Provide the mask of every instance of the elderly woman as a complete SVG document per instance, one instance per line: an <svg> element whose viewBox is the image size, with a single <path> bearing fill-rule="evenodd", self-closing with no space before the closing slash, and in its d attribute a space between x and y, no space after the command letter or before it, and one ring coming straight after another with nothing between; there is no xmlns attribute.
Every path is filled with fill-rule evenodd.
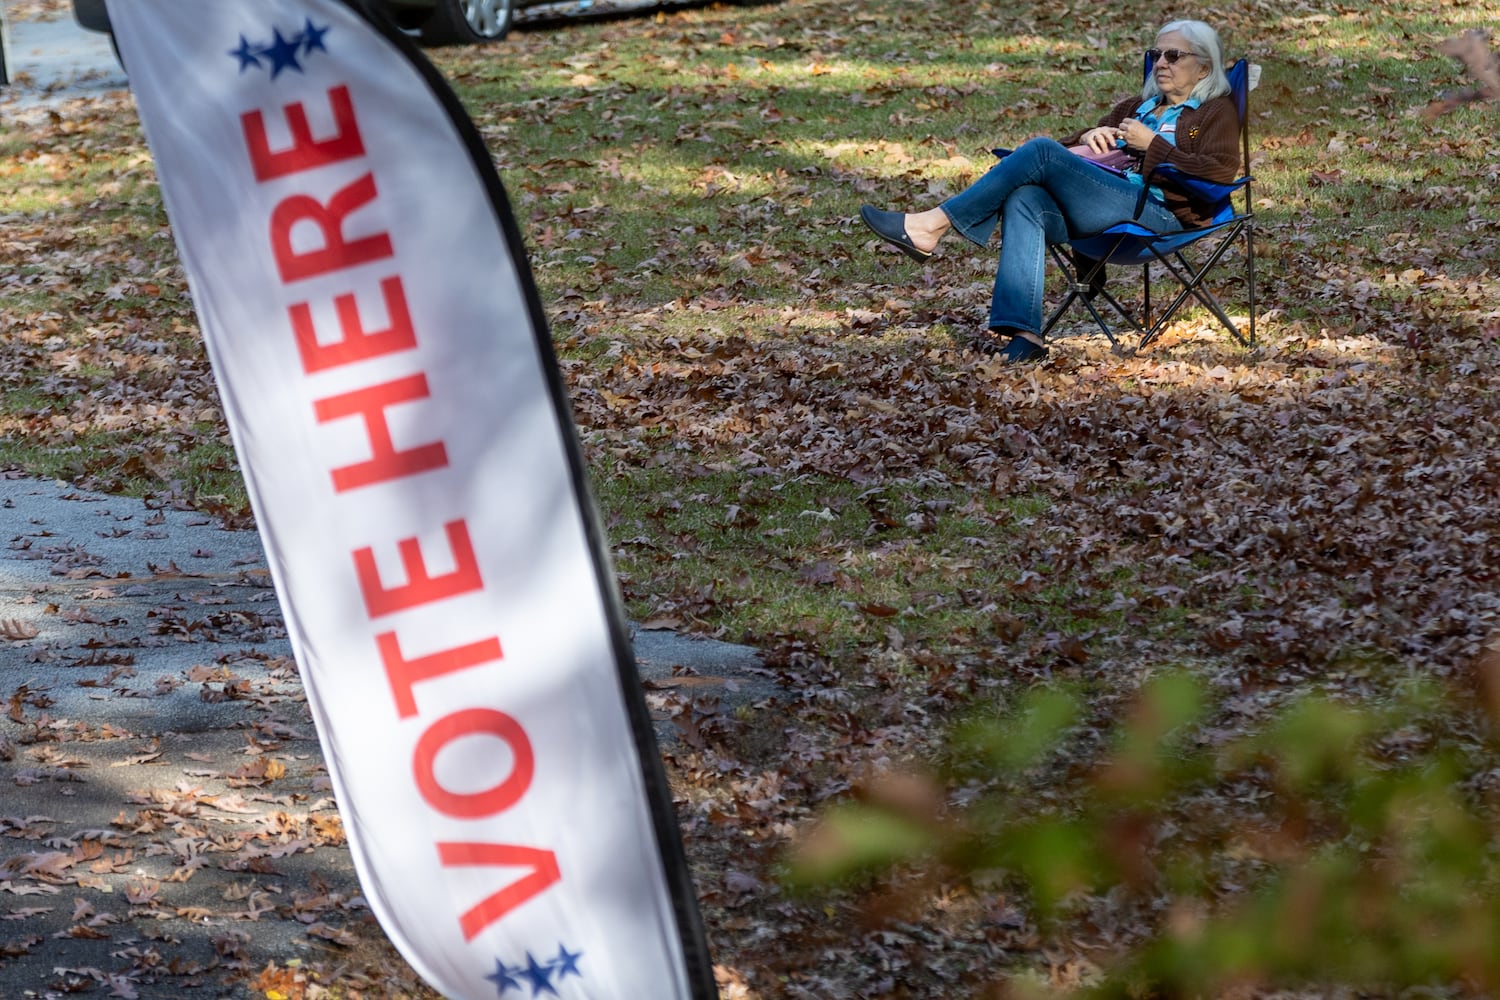
<svg viewBox="0 0 1500 1000"><path fill-rule="evenodd" d="M1167 163L1183 173L1220 183L1234 181L1240 165L1238 114L1226 79L1218 33L1202 21L1180 20L1166 24L1156 35L1152 71L1139 94L1122 100L1092 128L1061 140L1038 138L1027 141L962 192L931 209L913 214L882 211L866 204L860 217L875 234L916 260L926 260L949 229L984 248L998 223L1002 225L1001 247L987 330L976 345L1014 362L1041 361L1048 355L1041 334L1046 246L1132 218L1159 233L1206 225L1211 210L1165 176L1152 177L1157 166ZM1122 150L1130 154L1130 166L1121 175L1090 161Z"/></svg>

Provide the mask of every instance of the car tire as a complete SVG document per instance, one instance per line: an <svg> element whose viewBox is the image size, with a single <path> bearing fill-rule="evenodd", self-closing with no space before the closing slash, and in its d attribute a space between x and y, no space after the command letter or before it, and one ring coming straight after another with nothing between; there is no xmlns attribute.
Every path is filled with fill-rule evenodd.
<svg viewBox="0 0 1500 1000"><path fill-rule="evenodd" d="M422 25L420 31L421 42L428 45L474 44L498 41L508 33L513 22L516 0L437 0L433 12Z"/></svg>

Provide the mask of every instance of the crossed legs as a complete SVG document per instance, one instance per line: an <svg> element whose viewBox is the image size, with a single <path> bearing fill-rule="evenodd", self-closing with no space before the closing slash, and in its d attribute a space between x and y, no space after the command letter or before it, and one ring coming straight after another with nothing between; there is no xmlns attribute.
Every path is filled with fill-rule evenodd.
<svg viewBox="0 0 1500 1000"><path fill-rule="evenodd" d="M931 209L910 214L874 213L881 225L870 226L884 240L908 247L908 256L926 257L950 230L985 248L997 227L1001 227L1002 237L988 324L990 330L1026 341L1032 348L1007 349L1007 355L1024 359L1043 355L1041 329L1047 244L1065 242L1071 234L1096 232L1123 220L1136 218L1161 232L1181 228L1177 220L1164 206L1144 196L1140 181L1111 173L1075 155L1054 140L1043 138L1027 141L963 191Z"/></svg>

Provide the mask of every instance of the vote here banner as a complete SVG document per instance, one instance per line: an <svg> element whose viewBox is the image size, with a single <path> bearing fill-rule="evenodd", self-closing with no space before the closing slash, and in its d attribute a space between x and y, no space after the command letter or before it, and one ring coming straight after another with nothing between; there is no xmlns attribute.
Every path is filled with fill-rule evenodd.
<svg viewBox="0 0 1500 1000"><path fill-rule="evenodd" d="M564 390L516 222L483 142L439 73L383 16L349 0L110 0L109 7L362 884L376 916L413 968L450 998L558 997L663 1000L717 997L704 934Z"/></svg>

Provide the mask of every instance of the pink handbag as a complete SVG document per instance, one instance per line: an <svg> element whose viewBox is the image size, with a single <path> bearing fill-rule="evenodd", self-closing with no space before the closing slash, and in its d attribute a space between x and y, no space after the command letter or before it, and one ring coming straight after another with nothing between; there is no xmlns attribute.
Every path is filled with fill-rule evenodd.
<svg viewBox="0 0 1500 1000"><path fill-rule="evenodd" d="M1080 144L1068 147L1069 151L1113 172L1122 173L1139 165L1139 158L1125 149L1115 149L1103 154L1096 153L1088 145Z"/></svg>

